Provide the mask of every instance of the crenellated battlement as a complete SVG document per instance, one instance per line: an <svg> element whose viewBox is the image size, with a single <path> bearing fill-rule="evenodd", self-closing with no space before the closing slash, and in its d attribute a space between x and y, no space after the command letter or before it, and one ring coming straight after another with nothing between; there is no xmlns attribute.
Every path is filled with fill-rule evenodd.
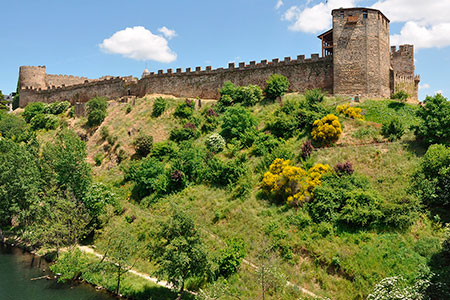
<svg viewBox="0 0 450 300"><path fill-rule="evenodd" d="M296 59L292 59L291 57L286 57L282 60L275 58L270 61L266 60L262 60L259 62L253 61L247 62L239 62L237 66L236 63L229 63L227 68L220 67L220 68L213 69L212 66L206 66L204 70L202 66L198 66L194 68L190 67L185 68L184 73L182 68L177 68L175 72L171 69L163 70L161 69L156 72L151 72L142 77L144 78L162 76L192 76L202 74L202 75L209 74L213 74L247 70L266 68L273 66L288 65L295 65L301 63L310 63L314 62L330 60L330 57L319 57L319 54L311 54L311 58L305 58L305 55L298 55Z"/></svg>

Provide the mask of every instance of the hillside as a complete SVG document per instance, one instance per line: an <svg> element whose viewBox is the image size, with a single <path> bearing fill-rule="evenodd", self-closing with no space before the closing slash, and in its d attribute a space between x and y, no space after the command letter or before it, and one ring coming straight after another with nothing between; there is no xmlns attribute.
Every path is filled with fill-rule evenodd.
<svg viewBox="0 0 450 300"><path fill-rule="evenodd" d="M261 295L261 267L266 267L266 299L296 299L309 297L300 287L320 297L335 299L365 299L377 283L387 277L402 276L411 284L421 276L433 257L439 253L443 234L442 224L421 208L417 198L411 191L412 176L427 148L418 142L409 127L420 123L416 114L417 106L389 100L368 100L350 105L361 108L365 120L353 119L338 113L335 107L348 103L349 99L326 97L320 104L319 113L338 115L343 133L334 145L321 147L315 147L310 156L302 156L302 148L310 136L308 127L297 127L289 134L285 125L276 127L273 122L278 116L281 123L288 121L280 111L305 101L305 95L287 94L278 102L263 101L247 109L256 122L256 137L245 137L229 140L224 150L216 154L208 151L204 145L212 133L223 133L224 113L214 101L201 101L201 107L195 105L187 119L173 116L180 106L186 108L186 99L164 96L168 105L160 117L154 117L154 103L161 95L150 95L136 100L135 105L113 101L108 102L107 115L101 125L93 128L86 126L86 118L74 118L64 114L59 117L68 128L72 129L86 142L87 160L91 166L95 182L103 183L115 192L123 210L111 216L103 229L84 242L104 252L108 233L125 226L139 235L138 243L145 248L154 238L153 231L174 209L183 211L194 220L212 262L232 240L241 240L245 246L245 257L237 272L228 277L225 286L222 281L206 282L204 278L189 279L185 288L213 299L221 291L221 299L258 299ZM356 183L354 193L361 193L376 202L358 212L360 221L340 222L329 207L314 207L307 201L302 205L292 206L264 192L263 178L275 158L291 159L293 165L308 169L317 164L327 164L332 168L341 163L349 162L354 172L351 176ZM182 170L184 180L181 187L173 187L139 189L135 173L142 166L141 161L147 161L152 166L160 165L173 178L174 170ZM122 284L121 293L141 299L147 299L156 287L127 278ZM399 140L392 141L381 134L382 123L386 123L398 117L407 129ZM141 135L153 136L153 148L148 157L142 159L135 153L134 140ZM141 253L134 265L134 269L153 275L158 266ZM174 129L190 128L195 132L188 142L179 141L168 143L170 137L174 140ZM323 177L322 190L311 196L325 195L333 180L342 185L345 176L332 179ZM53 140L57 130L39 131L38 140L42 143ZM87 280L113 289L113 281L93 275ZM205 132L199 129L210 122L207 116L213 116L216 127ZM328 210L331 215L327 220L322 213ZM192 168L192 178L188 174L188 168ZM212 109L216 114L208 113Z"/></svg>

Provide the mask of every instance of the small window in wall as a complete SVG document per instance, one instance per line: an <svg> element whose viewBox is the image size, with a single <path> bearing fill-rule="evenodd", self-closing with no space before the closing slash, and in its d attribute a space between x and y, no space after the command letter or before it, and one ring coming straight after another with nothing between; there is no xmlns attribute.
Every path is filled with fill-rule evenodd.
<svg viewBox="0 0 450 300"><path fill-rule="evenodd" d="M368 17L368 11L363 11L363 19L367 19Z"/></svg>
<svg viewBox="0 0 450 300"><path fill-rule="evenodd" d="M345 12L341 11L340 16L343 20L344 18L344 13Z"/></svg>

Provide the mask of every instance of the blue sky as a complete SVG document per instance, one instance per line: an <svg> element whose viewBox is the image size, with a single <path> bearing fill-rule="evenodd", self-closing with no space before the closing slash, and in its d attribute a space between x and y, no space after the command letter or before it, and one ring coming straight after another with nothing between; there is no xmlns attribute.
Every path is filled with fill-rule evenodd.
<svg viewBox="0 0 450 300"><path fill-rule="evenodd" d="M321 52L319 41L316 34L329 28L331 19L329 12L332 8L357 6L378 7L391 19L391 41L398 43L415 43L419 48L416 52L416 72L422 76L420 99L439 90L448 97L450 90L450 0L434 0L429 3L422 0L382 0L378 1L354 0L305 1L293 0L228 0L224 1L202 0L176 0L118 1L114 0L42 1L9 1L1 0L2 22L0 33L2 44L0 59L0 88L5 94L14 91L17 83L19 65L46 65L48 74L67 74L97 78L105 75L122 76L131 75L139 77L146 65L152 71L168 68L206 66L223 67L232 62L280 58Z"/></svg>

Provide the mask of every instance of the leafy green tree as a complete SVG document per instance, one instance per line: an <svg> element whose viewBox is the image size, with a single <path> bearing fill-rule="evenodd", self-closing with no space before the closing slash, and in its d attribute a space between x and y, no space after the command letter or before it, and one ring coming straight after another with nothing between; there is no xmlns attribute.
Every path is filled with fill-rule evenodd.
<svg viewBox="0 0 450 300"><path fill-rule="evenodd" d="M99 248L103 250L103 256L101 262L105 261L113 264L117 271L117 281L115 293L119 295L122 276L131 270L135 265L142 253L142 249L138 240L137 235L131 224L113 223L102 230L101 235L103 237L99 242Z"/></svg>
<svg viewBox="0 0 450 300"><path fill-rule="evenodd" d="M288 79L284 76L280 74L272 74L266 82L266 87L264 91L267 98L273 100L284 95L288 90L290 84Z"/></svg>
<svg viewBox="0 0 450 300"><path fill-rule="evenodd" d="M133 190L133 194L136 198L141 199L154 193L164 194L167 190L168 180L164 164L156 158L152 157L143 158L140 164L135 166L133 164L127 172L127 177L135 182L135 186Z"/></svg>
<svg viewBox="0 0 450 300"><path fill-rule="evenodd" d="M86 107L87 105L87 110L88 120L87 125L91 127L98 126L103 122L106 117L108 104L106 98L96 97L87 102Z"/></svg>
<svg viewBox="0 0 450 300"><path fill-rule="evenodd" d="M436 94L434 97L427 96L424 102L426 105L421 106L417 112L417 116L421 118L420 124L414 127L416 136L422 139L429 144L441 144L450 145L450 102L440 94Z"/></svg>
<svg viewBox="0 0 450 300"><path fill-rule="evenodd" d="M90 222L90 218L83 204L74 200L67 194L62 194L49 197L42 204L39 209L40 211L37 216L27 235L26 235L32 243L56 249L57 258L59 255L59 251L62 247L73 246L80 240L87 231L87 226Z"/></svg>
<svg viewBox="0 0 450 300"><path fill-rule="evenodd" d="M152 116L156 118L157 117L161 116L162 114L166 109L167 105L167 101L165 98L159 97L155 99L153 106Z"/></svg>
<svg viewBox="0 0 450 300"><path fill-rule="evenodd" d="M112 206L115 211L120 211L120 204L118 200L116 195L109 187L102 183L93 183L90 188L86 195L82 200L91 218L91 225L95 228L101 227L103 225L100 219L102 215L106 213L107 206Z"/></svg>
<svg viewBox="0 0 450 300"><path fill-rule="evenodd" d="M257 123L255 118L251 112L247 109L239 105L231 106L232 107L227 108L223 116L223 121L221 134L228 142L235 138L239 140L244 140L247 134L250 133L255 132Z"/></svg>
<svg viewBox="0 0 450 300"><path fill-rule="evenodd" d="M17 144L8 139L0 138L0 225L9 225L13 217L18 216L20 221L22 221L26 224L30 222L30 217L33 213L35 207L38 203L41 190L41 185L39 169L35 156L27 150L26 146Z"/></svg>
<svg viewBox="0 0 450 300"><path fill-rule="evenodd" d="M185 283L188 278L203 276L205 273L207 265L207 256L200 236L192 220L185 214L178 210L174 210L173 214L167 221L162 223L159 230L155 235L153 241L149 246L151 257L158 265L157 275L162 278L166 278L174 287L179 289L179 295L177 299L181 299L184 292Z"/></svg>
<svg viewBox="0 0 450 300"><path fill-rule="evenodd" d="M24 110L23 114L22 114L26 122L29 123L33 118L35 116L39 114L43 114L45 109L45 104L41 102L30 102L32 103L28 103Z"/></svg>
<svg viewBox="0 0 450 300"><path fill-rule="evenodd" d="M244 257L246 252L245 249L245 242L241 239L232 239L227 242L227 247L221 250L217 261L218 265L218 274L226 278L237 272Z"/></svg>
<svg viewBox="0 0 450 300"><path fill-rule="evenodd" d="M0 133L3 137L15 140L15 141L19 140L22 135L26 133L28 127L26 123L23 119L23 118L17 116L13 114L0 114Z"/></svg>
<svg viewBox="0 0 450 300"><path fill-rule="evenodd" d="M75 280L79 279L84 272L88 269L89 265L89 260L86 254L82 253L80 249L76 248L69 248L67 252L63 253L57 261L56 263L50 266L51 271L56 274L59 274L58 278L58 282L64 283L68 281Z"/></svg>
<svg viewBox="0 0 450 300"><path fill-rule="evenodd" d="M151 152L153 145L153 136L144 134L139 134L136 138L133 143L135 150L138 155L142 157L146 157Z"/></svg>
<svg viewBox="0 0 450 300"><path fill-rule="evenodd" d="M89 166L86 161L86 145L73 131L65 129L56 136L55 140L44 145L42 151L42 159L43 177L45 181L51 185L55 185L59 188L72 192L77 200L81 201L86 194L90 186L92 179Z"/></svg>

